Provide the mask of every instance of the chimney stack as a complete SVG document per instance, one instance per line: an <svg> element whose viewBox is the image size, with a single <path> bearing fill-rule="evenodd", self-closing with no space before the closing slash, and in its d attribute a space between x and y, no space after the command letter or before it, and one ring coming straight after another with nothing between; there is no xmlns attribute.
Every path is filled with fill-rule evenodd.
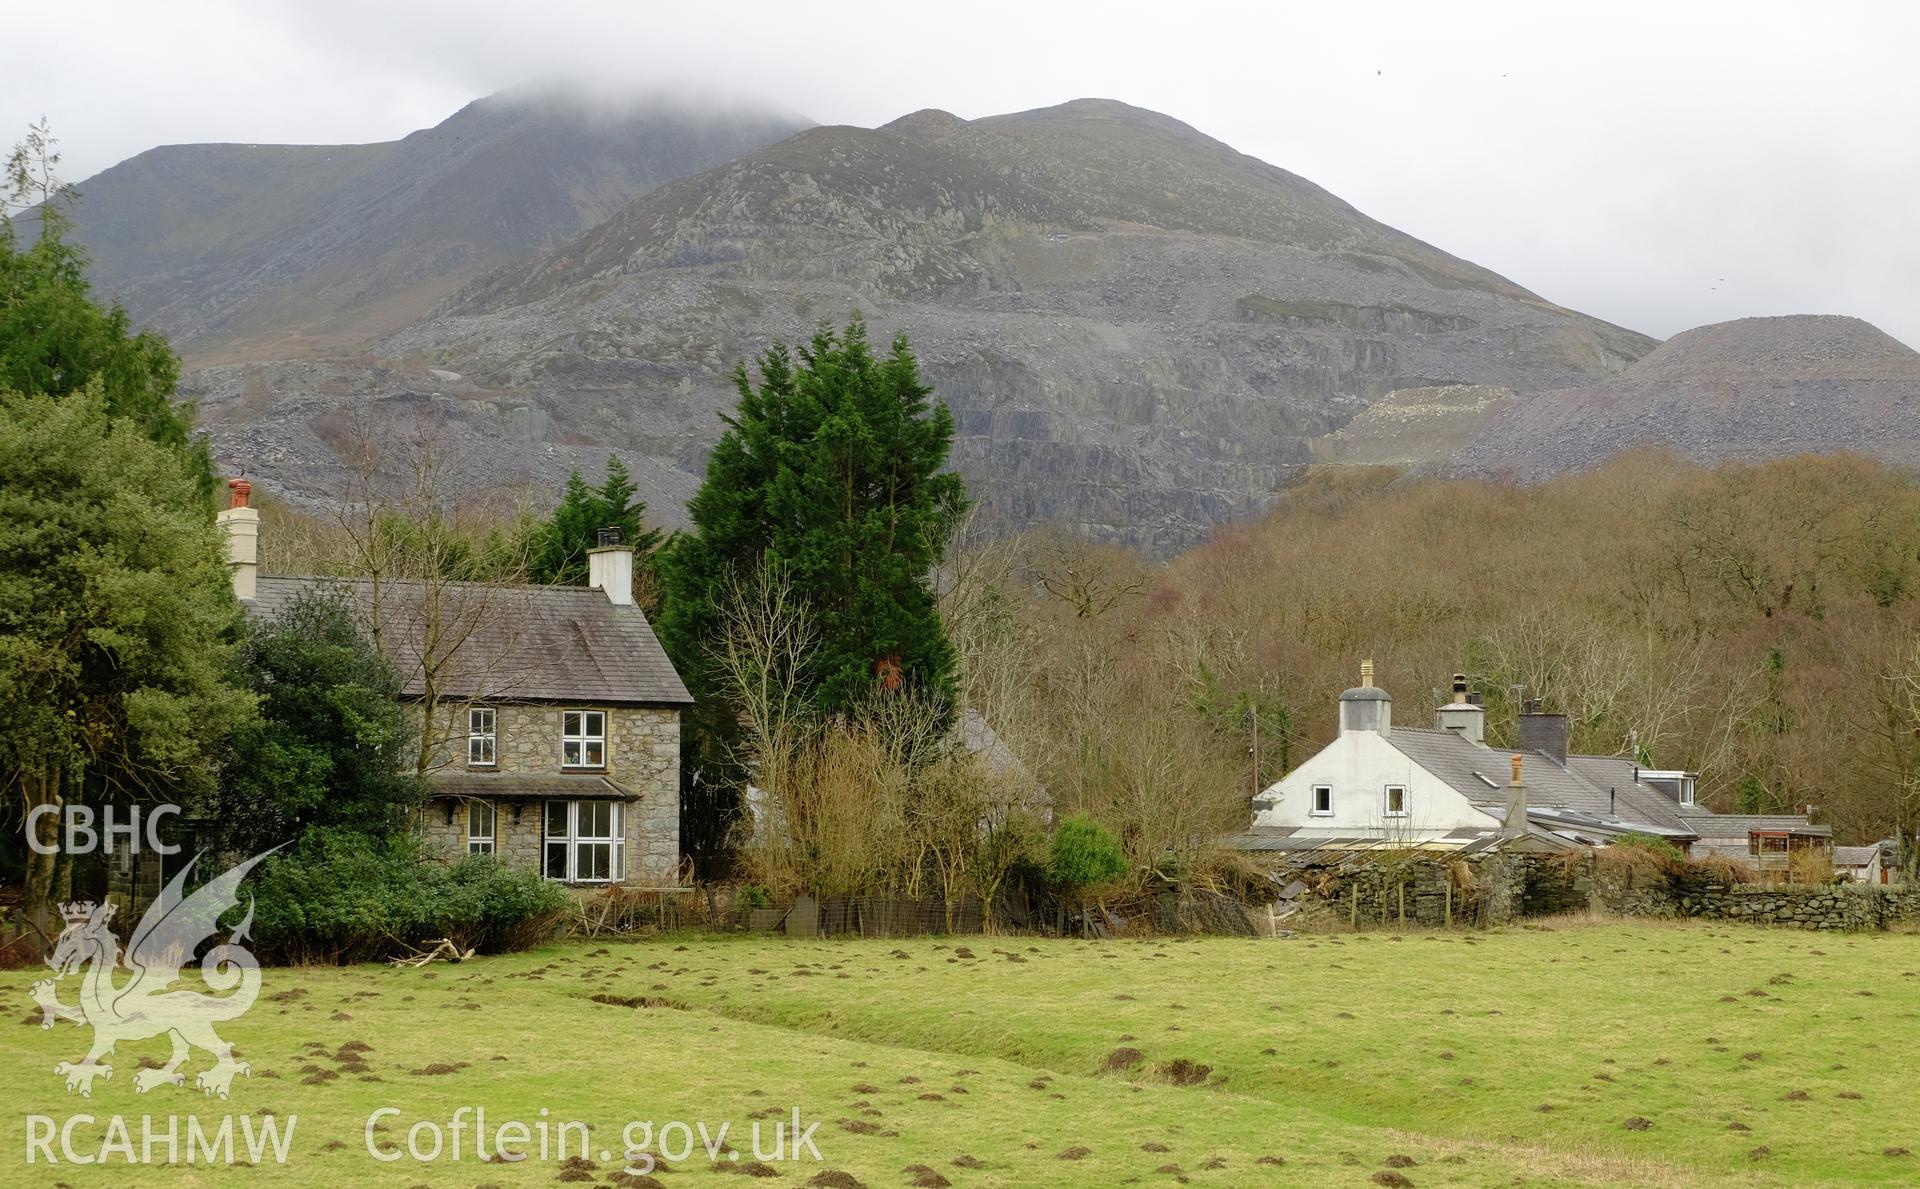
<svg viewBox="0 0 1920 1189"><path fill-rule="evenodd" d="M256 597L258 569L258 541L260 518L258 510L250 506L251 483L242 477L227 481L231 496L229 508L219 512L216 518L225 535L233 589L237 600L250 601Z"/></svg>
<svg viewBox="0 0 1920 1189"><path fill-rule="evenodd" d="M1436 724L1439 729L1452 731L1473 744L1483 744L1485 709L1469 698L1467 676L1457 672L1453 679L1451 702L1439 708L1436 714Z"/></svg>
<svg viewBox="0 0 1920 1189"><path fill-rule="evenodd" d="M1522 774L1523 760L1522 755L1516 754L1511 757L1512 777L1506 791L1506 807L1505 816L1499 833L1502 838L1516 838L1524 836L1527 831L1527 793Z"/></svg>
<svg viewBox="0 0 1920 1189"><path fill-rule="evenodd" d="M598 530L596 547L588 550L589 570L589 587L603 589L612 604L624 606L634 605L633 585L634 547L620 543L620 529L610 526Z"/></svg>
<svg viewBox="0 0 1920 1189"><path fill-rule="evenodd" d="M1568 751L1568 723L1566 715L1543 713L1540 699L1529 699L1523 703L1518 719L1517 744L1522 751L1533 751L1543 753L1562 766L1566 763Z"/></svg>
<svg viewBox="0 0 1920 1189"><path fill-rule="evenodd" d="M1339 722L1341 733L1371 731L1385 738L1391 738L1391 696L1374 685L1374 664L1370 659L1363 662L1361 668L1361 684L1339 695Z"/></svg>

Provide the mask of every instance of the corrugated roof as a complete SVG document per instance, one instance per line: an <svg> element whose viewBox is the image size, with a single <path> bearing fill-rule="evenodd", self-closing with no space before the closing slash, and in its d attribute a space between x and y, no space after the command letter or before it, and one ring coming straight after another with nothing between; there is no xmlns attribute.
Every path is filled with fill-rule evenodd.
<svg viewBox="0 0 1920 1189"><path fill-rule="evenodd" d="M693 701L641 610L611 603L602 590L582 587L448 583L436 587L442 636L460 641L439 676L442 696L532 701L680 705ZM381 648L399 672L406 696L424 696L422 657L428 604L435 595L423 583L397 580L381 583ZM337 587L366 617L374 606L373 585L369 580L261 576L248 612L269 619L290 606L301 593L323 587Z"/></svg>

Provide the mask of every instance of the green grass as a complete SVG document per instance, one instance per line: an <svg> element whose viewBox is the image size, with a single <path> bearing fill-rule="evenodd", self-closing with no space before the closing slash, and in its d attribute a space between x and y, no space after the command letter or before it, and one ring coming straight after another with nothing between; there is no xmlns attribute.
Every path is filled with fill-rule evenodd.
<svg viewBox="0 0 1920 1189"><path fill-rule="evenodd" d="M660 1177L663 1184L804 1184L825 1167L873 1186L908 1185L907 1165L926 1164L956 1186L1169 1184L1182 1174L1194 1185L1364 1185L1396 1155L1414 1186L1913 1184L1920 1160L1885 1153L1920 1146L1910 1081L1920 1050L1920 936L1822 935L1729 927L1596 925L1498 932L1304 937L1292 941L1157 940L1097 943L981 938L832 942L694 938L570 945L456 966L268 971L262 1003L222 1030L254 1068L225 1105L167 1086L136 1096L130 1076L139 1057L164 1055L164 1042L125 1046L90 1101L67 1095L52 1065L79 1057L89 1034L72 1026L0 1028L7 1162L22 1159L25 1114L272 1113L299 1118L290 1162L253 1175L280 1185L554 1185L556 1162L376 1164L362 1143L368 1113L388 1104L402 1111L380 1138L389 1145L415 1120L445 1121L459 1105L484 1106L490 1120L578 1119L593 1125L594 1182L613 1183L626 1120L730 1122L742 1150L750 1114L801 1109L824 1160L778 1165L779 1179L718 1178L700 1153ZM34 1183L194 1185L222 1176L202 1168L72 1167L28 1169ZM350 1041L368 1043L367 1071L306 1082ZM1201 1085L1176 1085L1160 1070L1178 1058L1212 1067ZM32 971L0 974L0 991L26 1015ZM1144 1054L1131 1072L1104 1073L1109 1053L1126 1046ZM595 1003L594 994L662 999L672 1007Z"/></svg>

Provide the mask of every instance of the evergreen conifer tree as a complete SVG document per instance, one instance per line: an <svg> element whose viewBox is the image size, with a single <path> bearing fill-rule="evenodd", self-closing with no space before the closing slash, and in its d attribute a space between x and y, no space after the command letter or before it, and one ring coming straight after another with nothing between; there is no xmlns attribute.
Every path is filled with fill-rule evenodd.
<svg viewBox="0 0 1920 1189"><path fill-rule="evenodd" d="M760 382L754 385L744 364L735 372L740 402L709 459L705 482L688 506L694 529L665 554L662 637L698 697L714 695L704 650L717 626L718 601L732 576L770 565L786 574L819 634L805 682L814 710L824 716L855 711L878 690L905 689L952 715L954 654L941 625L931 580L966 502L961 477L944 470L955 427L951 413L923 382L904 334L883 357L873 352L858 314L840 334L825 326L796 355L778 343L759 360Z"/></svg>
<svg viewBox="0 0 1920 1189"><path fill-rule="evenodd" d="M578 471L570 473L562 500L548 520L536 529L528 570L534 582L564 585L586 585L589 576L588 551L596 545L600 529L611 527L620 529L622 543L635 547L637 566L644 568L663 539L659 530L645 525L646 502L636 499L637 487L621 459L610 454L605 479L598 488L589 487Z"/></svg>

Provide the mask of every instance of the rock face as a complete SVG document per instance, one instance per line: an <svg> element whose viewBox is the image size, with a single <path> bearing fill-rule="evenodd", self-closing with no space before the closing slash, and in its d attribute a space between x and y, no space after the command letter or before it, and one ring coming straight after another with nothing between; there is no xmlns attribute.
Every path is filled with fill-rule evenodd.
<svg viewBox="0 0 1920 1189"><path fill-rule="evenodd" d="M488 268L563 243L663 182L708 168L790 135L807 122L763 113L712 113L658 104L614 108L547 93L502 94L474 102L439 125L386 144L325 146L209 144L159 147L85 181L76 214L78 238L90 251L96 288L123 301L138 320L166 332L191 358L278 358L346 351L418 318L462 283Z"/></svg>
<svg viewBox="0 0 1920 1189"><path fill-rule="evenodd" d="M1592 466L1621 451L1643 445L1659 445L1703 461L1767 458L1802 452L1851 450L1906 464L1920 463L1920 355L1862 320L1830 315L1746 319L1701 327L1675 336L1618 376L1582 386L1537 394L1503 411L1450 465L1460 473L1531 479Z"/></svg>
<svg viewBox="0 0 1920 1189"><path fill-rule="evenodd" d="M925 110L878 129L823 127L650 192L595 228L533 262L494 270L376 348L384 368L347 364L218 368L193 378L220 452L301 499L327 498L326 409L351 399L395 420L426 407L468 445L474 486L556 481L568 467L618 448L666 516L697 484L739 361L861 309L879 340L904 331L961 426L953 460L988 515L1005 524L1059 521L1099 538L1170 552L1202 538L1215 523L1251 514L1312 455L1310 444L1392 390L1463 383L1539 392L1612 376L1652 348L1652 340L1553 305L1508 280L1371 220L1313 183L1244 155L1170 118L1108 100L970 121ZM458 386L433 378L428 367L460 374Z"/></svg>
<svg viewBox="0 0 1920 1189"><path fill-rule="evenodd" d="M493 494L525 482L549 496L571 468L597 469L611 449L626 457L656 513L671 523L697 485L739 362L861 309L878 340L905 331L961 427L952 458L987 515L1007 525L1060 521L1099 538L1168 552L1200 540L1216 523L1252 514L1315 453L1314 444L1391 391L1465 386L1535 394L1613 377L1655 345L1649 339L1551 304L1510 281L1370 219L1325 190L1155 113L1100 99L973 121L924 110L877 129L812 127L765 114L711 114L664 106L609 112L551 96L509 95L478 101L439 126L388 144L353 146L182 146L153 150L87 181L77 218L99 288L175 339L195 368L185 382L224 466L245 469L292 503L324 507L343 492L342 451L366 428L403 441L430 423L462 489Z"/></svg>
<svg viewBox="0 0 1920 1189"><path fill-rule="evenodd" d="M1313 443L1315 458L1340 465L1389 466L1412 471L1426 471L1475 441L1499 416L1521 400L1512 389L1473 385L1453 385L1395 390L1380 398L1341 429Z"/></svg>

